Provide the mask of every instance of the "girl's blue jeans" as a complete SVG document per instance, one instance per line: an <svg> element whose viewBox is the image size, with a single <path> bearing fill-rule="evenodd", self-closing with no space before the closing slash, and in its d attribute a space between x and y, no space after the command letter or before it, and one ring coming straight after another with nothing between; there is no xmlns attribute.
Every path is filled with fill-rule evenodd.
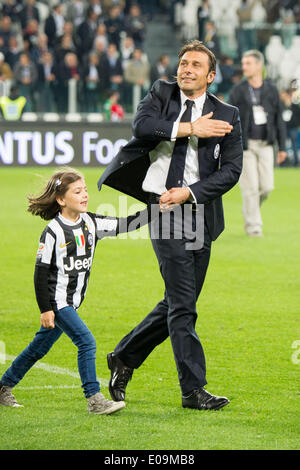
<svg viewBox="0 0 300 470"><path fill-rule="evenodd" d="M1 384L6 386L13 387L18 384L31 367L49 351L54 343L56 342L63 332L66 333L78 349L78 367L84 393L85 397L87 398L100 391L100 385L97 379L95 362L96 354L96 342L92 334L73 307L69 306L55 312L55 328L51 329L47 329L43 327L37 332L32 342L18 355L9 368L4 374L1 379Z"/></svg>

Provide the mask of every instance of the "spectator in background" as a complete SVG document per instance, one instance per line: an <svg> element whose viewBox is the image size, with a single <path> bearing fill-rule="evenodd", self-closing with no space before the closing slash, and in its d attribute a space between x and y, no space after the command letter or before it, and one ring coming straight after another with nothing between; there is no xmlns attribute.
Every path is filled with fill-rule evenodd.
<svg viewBox="0 0 300 470"><path fill-rule="evenodd" d="M134 4L130 6L129 14L125 16L124 24L124 28L127 34L132 37L136 47L142 48L144 43L146 30L146 23L145 19L141 13L141 10L138 4Z"/></svg>
<svg viewBox="0 0 300 470"><path fill-rule="evenodd" d="M125 70L127 66L128 62L132 57L133 52L135 48L135 45L132 37L128 36L124 36L126 37L121 41L120 50L120 52L122 63L123 70Z"/></svg>
<svg viewBox="0 0 300 470"><path fill-rule="evenodd" d="M109 43L112 43L116 45L117 49L119 50L121 37L120 36L121 33L124 29L124 25L121 16L122 9L121 9L120 5L116 4L110 8L108 17L106 18L105 23L106 26L108 39Z"/></svg>
<svg viewBox="0 0 300 470"><path fill-rule="evenodd" d="M14 23L18 23L19 21L19 10L18 5L20 8L20 4L16 3L15 0L4 0L3 5L2 3L1 11L2 17L7 16L9 16L13 24Z"/></svg>
<svg viewBox="0 0 300 470"><path fill-rule="evenodd" d="M48 38L46 34L44 33L40 33L38 36L37 40L36 49L36 53L37 57L36 62L38 63L41 59L44 53L51 51L48 46Z"/></svg>
<svg viewBox="0 0 300 470"><path fill-rule="evenodd" d="M233 78L234 79L236 73L236 69L234 65L234 61L233 58L228 56L222 55L220 59L220 64L219 64L221 76L222 76L222 81L219 83L218 88L218 93L220 93L224 98L226 100L231 89L234 84Z"/></svg>
<svg viewBox="0 0 300 470"><path fill-rule="evenodd" d="M0 110L1 114L5 120L15 121L20 119L25 109L26 103L26 98L20 95L17 86L13 85L10 90L9 96L0 96Z"/></svg>
<svg viewBox="0 0 300 470"><path fill-rule="evenodd" d="M108 93L108 97L104 104L104 108L103 106L105 119L107 121L111 121L115 122L122 121L124 118L124 110L122 106L118 103L120 96L118 92L111 89Z"/></svg>
<svg viewBox="0 0 300 470"><path fill-rule="evenodd" d="M293 8L293 13L295 20L295 21L297 25L297 33L295 34L299 35L300 33L300 0L298 0L296 5Z"/></svg>
<svg viewBox="0 0 300 470"><path fill-rule="evenodd" d="M242 69L238 67L235 71L235 73L232 78L233 85L234 85L240 82L243 78L243 73Z"/></svg>
<svg viewBox="0 0 300 470"><path fill-rule="evenodd" d="M282 1L280 0L262 0L262 4L266 11L266 21L269 23L273 24L279 20L280 18L280 10Z"/></svg>
<svg viewBox="0 0 300 470"><path fill-rule="evenodd" d="M170 65L170 58L167 54L162 54L158 59L154 65L152 65L150 73L150 79L151 83L152 83L158 79L162 79L167 81L171 81L174 77Z"/></svg>
<svg viewBox="0 0 300 470"><path fill-rule="evenodd" d="M198 23L198 32L199 40L204 41L205 33L205 28L206 20L207 22L210 18L210 7L209 0L203 0L197 11Z"/></svg>
<svg viewBox="0 0 300 470"><path fill-rule="evenodd" d="M1 51L0 53L0 82L2 82L8 80L12 80L13 78L13 74L12 70L10 66L6 61L5 63L5 57L3 53Z"/></svg>
<svg viewBox="0 0 300 470"><path fill-rule="evenodd" d="M44 51L41 56L37 67L38 69L38 78L37 87L39 99L38 98L36 109L37 112L51 112L55 111L54 92L54 87L56 78L55 75L54 59L52 54L48 51Z"/></svg>
<svg viewBox="0 0 300 470"><path fill-rule="evenodd" d="M20 53L19 61L15 65L13 70L14 78L19 89L21 95L25 97L27 101L26 106L26 111L30 112L35 109L34 100L34 88L36 84L38 76L37 70L36 66L30 58L28 54L24 53Z"/></svg>
<svg viewBox="0 0 300 470"><path fill-rule="evenodd" d="M80 92L79 85L81 78L80 70L77 56L74 52L69 52L65 54L64 59L59 62L54 70L56 75L57 81L55 89L55 98L58 112L65 113L68 111L68 87L70 79L75 79L77 83L77 89L78 95Z"/></svg>
<svg viewBox="0 0 300 470"><path fill-rule="evenodd" d="M282 25L281 26L281 30L280 34L282 39L282 42L285 48L288 49L290 48L293 40L293 38L297 32L297 25L295 22L295 18L292 10L288 10L283 10L282 13L281 21Z"/></svg>
<svg viewBox="0 0 300 470"><path fill-rule="evenodd" d="M185 5L185 0L170 0L170 7L169 5L170 11L170 17L171 23L174 29L175 29L179 26L180 20L178 22L176 10L178 5L179 4L183 6Z"/></svg>
<svg viewBox="0 0 300 470"><path fill-rule="evenodd" d="M92 50L97 29L98 26L99 16L95 10L90 6L87 10L86 19L79 25L77 29L78 49L78 53L81 58L86 55Z"/></svg>
<svg viewBox="0 0 300 470"><path fill-rule="evenodd" d="M108 47L106 52L103 56L101 62L101 66L104 72L104 76L105 90L110 90L108 89L119 91L120 95L122 94L124 77L123 76L123 70L120 55L117 49L116 44L112 43Z"/></svg>
<svg viewBox="0 0 300 470"><path fill-rule="evenodd" d="M19 14L19 19L21 26L22 30L26 30L25 29L29 20L34 19L39 23L40 21L40 16L39 11L35 4L36 4L36 0L27 0L25 5L21 10Z"/></svg>
<svg viewBox="0 0 300 470"><path fill-rule="evenodd" d="M134 49L132 59L128 60L127 66L125 72L125 80L133 85L138 85L144 88L149 86L150 73L150 69L149 64L147 58L143 56L143 51L139 48Z"/></svg>
<svg viewBox="0 0 300 470"><path fill-rule="evenodd" d="M75 46L71 35L67 33L65 33L59 41L55 48L55 58L57 62L58 63L59 63L64 60L65 55L68 53L76 53L77 51Z"/></svg>
<svg viewBox="0 0 300 470"><path fill-rule="evenodd" d="M280 18L280 0L260 0L257 4L261 6L262 11L264 11L264 20L263 18L264 23L268 23L270 24L263 25L256 30L257 47L263 54L266 47L269 42L270 38L273 34L273 26ZM257 10L255 7L255 15L257 15Z"/></svg>
<svg viewBox="0 0 300 470"><path fill-rule="evenodd" d="M18 43L16 36L12 36L9 40L9 44L7 53L5 55L6 61L10 66L12 70L17 62L18 62L20 55L23 50L22 46Z"/></svg>
<svg viewBox="0 0 300 470"><path fill-rule="evenodd" d="M103 46L103 49L101 50L107 50L108 44L108 38L107 34L106 25L103 23L99 23L97 27L96 33L95 35L93 47L96 48L97 48L97 44L101 42Z"/></svg>
<svg viewBox="0 0 300 470"><path fill-rule="evenodd" d="M239 26L236 31L238 47L238 54L240 58L243 54L243 53L255 47L255 31L253 28L249 28L245 27L247 22L248 23L252 21L252 15L254 8L258 2L258 0L241 0L241 4L237 10L237 14L239 22Z"/></svg>
<svg viewBox="0 0 300 470"><path fill-rule="evenodd" d="M88 2L90 7L93 9L96 14L97 14L98 18L102 15L102 11L101 0L89 0Z"/></svg>
<svg viewBox="0 0 300 470"><path fill-rule="evenodd" d="M279 149L276 162L281 163L286 159L286 128L282 118L282 109L279 94L275 85L269 80L263 78L264 58L263 54L255 50L251 50L244 53L242 60L242 66L245 79L233 87L230 93L229 103L239 108L241 122L244 151L243 168L239 181L242 193L243 205L244 227L247 234L252 237L262 237L262 223L260 207L274 188L274 153L273 146L278 142Z"/></svg>
<svg viewBox="0 0 300 470"><path fill-rule="evenodd" d="M124 13L123 13L126 6L127 6L128 2L127 0L101 0L101 5L103 10L103 14L104 16L108 16L111 8L116 4L118 4L120 7L120 17L122 17Z"/></svg>
<svg viewBox="0 0 300 470"><path fill-rule="evenodd" d="M133 89L136 84L141 88L141 97L143 97L148 90L150 82L150 67L147 59L143 56L143 52L140 48L136 48L133 53L133 57L128 62L124 73L126 85L126 93L125 104L129 107L132 102L133 98Z"/></svg>
<svg viewBox="0 0 300 470"><path fill-rule="evenodd" d="M62 35L61 35L56 38L55 45L55 50L60 48L61 45L64 38L67 36L69 37L72 50L77 50L77 46L78 42L76 34L76 29L73 24L69 21L65 21L63 28L63 32Z"/></svg>
<svg viewBox="0 0 300 470"><path fill-rule="evenodd" d="M65 17L65 20L71 22L76 27L78 27L84 20L86 16L86 2L83 0L70 0L70 1L67 6Z"/></svg>
<svg viewBox="0 0 300 470"><path fill-rule="evenodd" d="M120 51L121 58L123 71L125 77L125 72L128 65L132 59L135 48L135 45L132 37L126 35L121 42ZM132 84L126 81L125 78L123 85L123 95L122 100L123 104L128 111L131 109L132 101Z"/></svg>
<svg viewBox="0 0 300 470"><path fill-rule="evenodd" d="M293 163L295 167L299 166L298 146L298 142L300 122L300 107L299 103L293 101L293 90L282 90L280 94L284 109L283 112L283 120L285 121L287 129L287 135L291 141L291 145L293 154Z"/></svg>
<svg viewBox="0 0 300 470"><path fill-rule="evenodd" d="M95 41L94 44L93 51L98 55L101 65L103 60L105 61L106 59L106 54L108 45L105 49L105 45L103 41ZM101 66L102 68L102 65Z"/></svg>
<svg viewBox="0 0 300 470"><path fill-rule="evenodd" d="M63 31L65 20L63 13L63 8L61 3L57 3L52 9L51 13L47 18L45 22L44 31L48 37L48 41L49 47L54 48L58 37L63 36Z"/></svg>
<svg viewBox="0 0 300 470"><path fill-rule="evenodd" d="M98 56L96 52L91 52L89 55L89 60L87 64L83 70L84 94L84 107L83 111L88 112L99 112L99 104L100 96L102 81L101 76L100 61Z"/></svg>
<svg viewBox="0 0 300 470"><path fill-rule="evenodd" d="M4 16L1 18L0 27L0 49L5 55L9 48L9 44L10 38L16 34L12 29L12 25L11 18L8 16Z"/></svg>
<svg viewBox="0 0 300 470"><path fill-rule="evenodd" d="M38 54L38 49L39 25L37 21L38 20L32 19L28 21L26 26L23 32L23 40L25 44L25 41L28 45L28 51L32 60L36 63L38 59L39 53Z"/></svg>
<svg viewBox="0 0 300 470"><path fill-rule="evenodd" d="M205 24L204 43L214 54L215 55L217 60L220 58L220 43L219 39L217 35L215 26L213 22L209 20L207 20Z"/></svg>

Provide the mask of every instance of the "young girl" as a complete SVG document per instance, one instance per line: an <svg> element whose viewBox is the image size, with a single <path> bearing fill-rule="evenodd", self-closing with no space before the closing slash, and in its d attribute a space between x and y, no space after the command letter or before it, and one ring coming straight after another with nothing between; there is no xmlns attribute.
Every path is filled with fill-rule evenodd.
<svg viewBox="0 0 300 470"><path fill-rule="evenodd" d="M89 412L99 414L110 414L125 407L125 403L106 400L100 391L100 385L97 379L95 363L96 343L92 334L76 312L84 299L95 249L97 241L105 236L110 236L135 229L146 223L147 215L141 225L141 216L146 215L147 210L125 218L117 218L107 217L87 212L88 194L83 175L72 169L67 168L56 172L50 179L41 195L37 197L29 197L29 212L51 221L42 233L37 254L34 278L36 297L41 313L41 327L30 344L13 362L0 380L0 404L15 407L20 407L12 393L12 388L17 385L31 367L47 353L64 331L78 348L78 368Z"/></svg>

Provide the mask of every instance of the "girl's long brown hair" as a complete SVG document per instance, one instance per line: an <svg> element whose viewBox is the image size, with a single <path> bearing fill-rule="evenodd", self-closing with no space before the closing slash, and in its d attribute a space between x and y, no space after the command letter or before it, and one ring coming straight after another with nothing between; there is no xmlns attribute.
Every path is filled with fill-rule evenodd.
<svg viewBox="0 0 300 470"><path fill-rule="evenodd" d="M29 205L27 210L34 215L39 216L45 220L49 220L54 218L60 210L60 206L57 201L57 197L63 197L71 183L83 178L83 176L76 170L72 168L66 167L54 173L39 196L28 196Z"/></svg>

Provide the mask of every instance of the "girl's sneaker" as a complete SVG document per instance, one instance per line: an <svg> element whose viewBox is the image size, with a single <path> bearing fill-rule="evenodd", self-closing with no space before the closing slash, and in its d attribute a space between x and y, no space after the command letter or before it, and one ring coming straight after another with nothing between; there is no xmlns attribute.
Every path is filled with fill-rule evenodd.
<svg viewBox="0 0 300 470"><path fill-rule="evenodd" d="M23 405L18 404L16 400L11 391L12 391L12 387L10 387L3 385L0 384L0 405L14 407L23 407Z"/></svg>
<svg viewBox="0 0 300 470"><path fill-rule="evenodd" d="M110 414L121 409L125 407L125 402L123 401L117 402L109 400L108 400L104 397L102 393L99 392L94 395L88 398L87 400L88 406L87 408L89 413L100 414Z"/></svg>

